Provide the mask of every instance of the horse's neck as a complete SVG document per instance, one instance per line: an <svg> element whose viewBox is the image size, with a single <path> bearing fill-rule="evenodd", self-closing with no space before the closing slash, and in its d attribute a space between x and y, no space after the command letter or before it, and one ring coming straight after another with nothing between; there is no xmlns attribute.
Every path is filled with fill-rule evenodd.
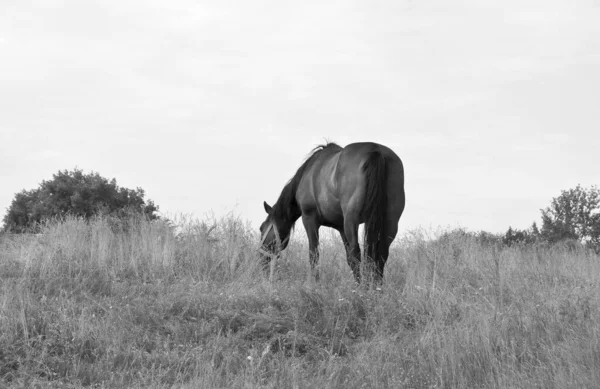
<svg viewBox="0 0 600 389"><path fill-rule="evenodd" d="M281 213L279 218L280 228L286 231L290 231L300 217L301 215L301 211L298 205L294 202L293 204L288 204L286 211Z"/></svg>
<svg viewBox="0 0 600 389"><path fill-rule="evenodd" d="M290 220L288 221L289 223L289 228L292 228L301 215L301 213L300 209L298 205L296 205L293 210L292 214L290 215L292 216Z"/></svg>
<svg viewBox="0 0 600 389"><path fill-rule="evenodd" d="M301 216L301 211L299 205L296 200L296 195L295 190L291 182L287 184L274 207L278 208L275 212L281 215L280 220L284 225L281 227L288 230L292 228L295 223Z"/></svg>

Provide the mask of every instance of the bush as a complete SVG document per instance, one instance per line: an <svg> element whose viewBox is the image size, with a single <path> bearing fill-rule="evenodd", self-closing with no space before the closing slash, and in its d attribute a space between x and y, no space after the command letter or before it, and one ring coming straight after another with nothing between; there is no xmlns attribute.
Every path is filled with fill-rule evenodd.
<svg viewBox="0 0 600 389"><path fill-rule="evenodd" d="M133 215L144 215L151 220L157 219L158 206L154 204L152 200L144 200L145 192L140 188L133 190L117 186L116 179L109 180L96 173L85 174L80 170L76 169L72 171L60 171L50 180L42 182L39 188L32 190L24 190L16 194L3 220L5 231L19 232L34 231L39 229L39 223L44 220L56 217L63 217L68 214L87 219L99 213L121 219L128 218Z"/></svg>

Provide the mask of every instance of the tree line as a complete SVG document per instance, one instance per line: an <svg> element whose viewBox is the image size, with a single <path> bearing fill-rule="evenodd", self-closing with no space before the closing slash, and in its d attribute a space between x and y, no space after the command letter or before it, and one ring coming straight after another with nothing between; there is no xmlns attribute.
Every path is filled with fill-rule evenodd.
<svg viewBox="0 0 600 389"><path fill-rule="evenodd" d="M100 213L104 215L122 219L137 215L141 215L151 220L158 219L158 206L151 200L146 200L144 190L138 187L134 190L118 186L115 179L109 180L93 172L85 174L81 169L60 171L49 180L44 180L37 189L23 190L15 195L3 219L3 231L16 233L34 232L37 226L45 220L70 214L88 219ZM507 246L540 242L556 243L563 241L574 241L579 242L600 252L600 190L595 186L586 189L578 185L574 188L562 191L560 195L552 200L549 206L541 210L541 228L534 222L529 229L520 230L510 227L504 235L498 235L482 231L477 235L477 239L487 242L501 243Z"/></svg>
<svg viewBox="0 0 600 389"><path fill-rule="evenodd" d="M542 241L550 243L556 243L564 241L578 242L599 252L600 252L600 191L595 185L587 189L578 184L575 188L561 191L560 195L552 200L549 206L541 210L541 216L542 224L540 229L534 221L530 228L523 230L509 228L501 240L504 244L510 246L516 244L530 244Z"/></svg>

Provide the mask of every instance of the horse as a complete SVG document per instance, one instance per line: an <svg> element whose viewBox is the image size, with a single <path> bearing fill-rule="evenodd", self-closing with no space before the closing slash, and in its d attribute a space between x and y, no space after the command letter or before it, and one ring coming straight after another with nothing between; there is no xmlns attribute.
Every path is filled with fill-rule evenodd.
<svg viewBox="0 0 600 389"><path fill-rule="evenodd" d="M347 262L358 285L362 282L360 269L361 257L358 233L359 225L364 223L364 245L369 273L376 284L382 284L384 268L389 255L389 248L397 233L399 220L405 208L404 169L401 159L388 147L374 142L358 142L342 147L335 143L328 143L315 147L285 186L272 207L265 200L263 204L267 217L260 226L261 240L261 257L266 265L288 246L291 230L300 217L308 236L311 273L315 280L319 281L319 230L321 226L333 228L339 232L346 251Z"/></svg>

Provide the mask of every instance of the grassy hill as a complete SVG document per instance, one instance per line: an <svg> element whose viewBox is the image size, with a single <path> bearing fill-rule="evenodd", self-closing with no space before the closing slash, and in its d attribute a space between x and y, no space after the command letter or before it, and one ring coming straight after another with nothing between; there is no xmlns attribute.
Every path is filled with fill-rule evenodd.
<svg viewBox="0 0 600 389"><path fill-rule="evenodd" d="M386 269L386 284L381 292L356 289L338 237L323 232L321 282L307 281L308 257L305 240L296 238L278 264L272 284L262 273L254 255L258 236L239 220L227 217L214 225L182 219L177 229L161 222L132 221L122 226L102 218L88 223L74 218L46 225L42 236L0 237L0 387L49 388L94 387L193 388L597 388L600 381L600 257L579 248L566 246L507 248L481 244L467 235L451 234L435 239L425 239L423 232L414 232L394 245Z"/></svg>

